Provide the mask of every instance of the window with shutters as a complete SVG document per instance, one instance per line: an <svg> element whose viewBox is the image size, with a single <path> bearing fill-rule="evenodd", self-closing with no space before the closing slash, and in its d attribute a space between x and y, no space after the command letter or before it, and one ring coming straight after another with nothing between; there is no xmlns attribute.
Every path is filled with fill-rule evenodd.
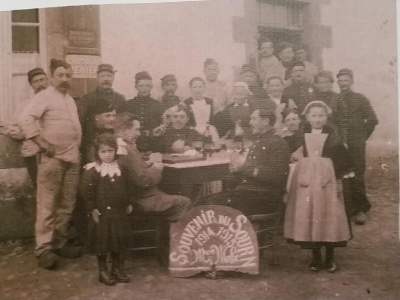
<svg viewBox="0 0 400 300"><path fill-rule="evenodd" d="M39 32L39 9L28 9L26 10L17 10L11 12L12 30L12 53L40 53Z"/></svg>

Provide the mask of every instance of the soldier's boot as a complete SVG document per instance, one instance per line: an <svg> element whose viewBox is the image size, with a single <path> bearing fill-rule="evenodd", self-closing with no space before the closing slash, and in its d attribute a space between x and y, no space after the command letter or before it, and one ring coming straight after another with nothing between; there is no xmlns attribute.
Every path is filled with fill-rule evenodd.
<svg viewBox="0 0 400 300"><path fill-rule="evenodd" d="M49 248L48 250L44 250L42 254L39 256L38 257L38 264L42 267L49 270L52 269L54 269L57 265L58 262L57 255L53 253Z"/></svg>

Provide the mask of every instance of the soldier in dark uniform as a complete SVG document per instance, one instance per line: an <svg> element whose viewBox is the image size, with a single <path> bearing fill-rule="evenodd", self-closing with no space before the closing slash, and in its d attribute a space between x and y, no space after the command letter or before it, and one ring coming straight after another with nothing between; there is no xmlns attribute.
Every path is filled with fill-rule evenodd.
<svg viewBox="0 0 400 300"><path fill-rule="evenodd" d="M291 69L291 76L292 84L284 89L282 97L282 103L287 103L287 107L289 104L291 98L299 111L302 112L308 103L316 100L316 93L317 89L315 85L310 83L307 83L306 79L305 64L299 61L292 64Z"/></svg>
<svg viewBox="0 0 400 300"><path fill-rule="evenodd" d="M191 148L193 141L198 140L202 138L200 134L192 127L188 126L189 114L188 108L184 104L180 104L170 108L167 112L170 116L170 123L165 131L156 131L154 134L155 136L160 135L157 142L158 146L158 151L162 153L182 152Z"/></svg>
<svg viewBox="0 0 400 300"><path fill-rule="evenodd" d="M94 112L97 106L107 105L111 104L116 110L117 114L126 111L126 100L123 95L114 91L112 87L115 77L115 71L112 65L108 64L101 64L98 66L97 75L98 87L93 91L83 96L77 103L78 112L82 128L83 137L93 136L95 130L95 121ZM81 152L84 154L89 150L84 148L87 144L82 143Z"/></svg>
<svg viewBox="0 0 400 300"><path fill-rule="evenodd" d="M333 86L334 80L332 73L329 71L321 71L316 75L315 79L315 83L318 89L316 93L316 98L321 101L322 101L331 108L332 108L334 99L337 95L337 93L332 90Z"/></svg>
<svg viewBox="0 0 400 300"><path fill-rule="evenodd" d="M96 137L102 133L114 133L114 125L117 115L115 107L111 104L104 101L100 101L99 105L95 106L92 112L94 116L95 124L94 130L91 131L90 134L84 134L82 138L82 149L86 149L82 154L83 165L94 161L94 155L93 144Z"/></svg>
<svg viewBox="0 0 400 300"><path fill-rule="evenodd" d="M252 112L250 124L255 137L254 144L248 153L247 158L242 154L232 155L230 166L230 171L240 182L238 186L232 190L225 191L200 199L197 204L224 205L237 209L246 215L259 214L267 213L276 211L281 207L286 183L290 157L290 152L286 142L280 137L275 135L273 127L276 119L275 111L262 109Z"/></svg>
<svg viewBox="0 0 400 300"><path fill-rule="evenodd" d="M161 78L161 86L164 92L164 93L160 100L161 100L162 108L163 112L172 107L179 104L181 100L180 101L179 97L175 94L178 87L177 80L174 74L167 74Z"/></svg>
<svg viewBox="0 0 400 300"><path fill-rule="evenodd" d="M338 84L341 91L335 100L332 107L333 113L333 121L338 128L341 137L343 141L347 146L356 166L354 170L355 176L353 180L352 192L353 206L353 212L356 216L356 224L363 225L367 218L365 213L369 211L371 207L366 195L366 190L364 176L366 165L366 142L373 132L375 127L379 122L369 100L363 94L357 93L352 90L353 80L354 76L352 70L348 69L341 69L337 75Z"/></svg>
<svg viewBox="0 0 400 300"><path fill-rule="evenodd" d="M136 74L135 77L135 86L138 92L137 96L127 101L127 107L129 112L137 116L141 125L141 135L137 142L137 147L140 152L144 152L151 151L154 147L152 137L153 130L161 124L163 111L160 102L151 97L151 91L153 87L152 79L148 72L144 71Z"/></svg>

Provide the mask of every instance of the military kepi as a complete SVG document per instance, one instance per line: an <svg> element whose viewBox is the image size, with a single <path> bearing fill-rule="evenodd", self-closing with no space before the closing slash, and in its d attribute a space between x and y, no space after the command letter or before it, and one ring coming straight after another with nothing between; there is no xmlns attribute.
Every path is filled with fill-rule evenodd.
<svg viewBox="0 0 400 300"><path fill-rule="evenodd" d="M135 81L138 82L140 80L152 80L152 78L148 72L147 71L144 71L136 73L135 77Z"/></svg>
<svg viewBox="0 0 400 300"><path fill-rule="evenodd" d="M345 68L340 70L339 71L337 75L337 78L339 78L339 76L343 75L347 75L351 77L353 80L354 76L353 71L351 69Z"/></svg>
<svg viewBox="0 0 400 300"><path fill-rule="evenodd" d="M104 72L109 72L113 74L117 71L113 69L115 68L110 64L100 64L98 67L97 73Z"/></svg>
<svg viewBox="0 0 400 300"><path fill-rule="evenodd" d="M161 84L164 85L168 84L170 82L176 82L177 80L175 76L176 75L170 74L168 74L164 76L161 79Z"/></svg>
<svg viewBox="0 0 400 300"><path fill-rule="evenodd" d="M46 75L45 71L41 68L35 68L31 70L27 73L28 78L28 82L30 83L34 76L39 75Z"/></svg>

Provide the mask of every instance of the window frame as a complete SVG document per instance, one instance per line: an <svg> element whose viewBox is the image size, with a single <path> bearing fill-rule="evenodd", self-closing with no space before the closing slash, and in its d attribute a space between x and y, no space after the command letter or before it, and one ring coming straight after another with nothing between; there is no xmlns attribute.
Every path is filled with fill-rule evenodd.
<svg viewBox="0 0 400 300"><path fill-rule="evenodd" d="M12 19L12 10L10 15L11 23L11 39L14 37L12 37L13 27L33 27L37 28L38 32L37 43L37 47L38 47L37 51L15 51L12 47L13 40L11 40L11 48L13 54L41 54L42 48L42 44L41 39L42 35L41 24L41 18L42 14L40 8L39 10L38 8L34 10L37 10L38 20L37 22L13 22Z"/></svg>
<svg viewBox="0 0 400 300"><path fill-rule="evenodd" d="M306 10L308 3L307 1L288 0L283 3L281 1L273 0L258 0L259 13L258 20L259 18L258 24L264 27L271 27L290 30L302 30L305 25L305 21ZM285 17L283 21L277 18L277 11L282 9L284 7ZM269 18L264 17L264 13L268 10L272 10L268 14ZM295 20L297 21L297 24L294 24ZM267 19L270 22L266 22Z"/></svg>

